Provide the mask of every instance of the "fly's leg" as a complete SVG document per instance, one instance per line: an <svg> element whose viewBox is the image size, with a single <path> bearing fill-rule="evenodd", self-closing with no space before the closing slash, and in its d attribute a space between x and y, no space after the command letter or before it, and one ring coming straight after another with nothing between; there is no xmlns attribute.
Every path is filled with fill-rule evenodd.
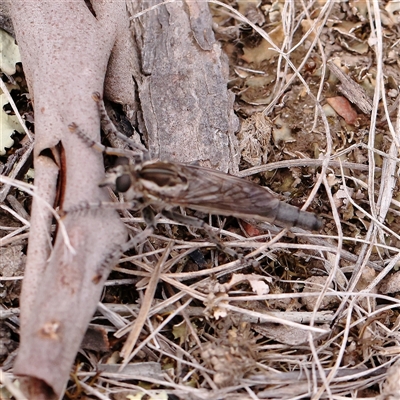
<svg viewBox="0 0 400 400"><path fill-rule="evenodd" d="M117 156L120 157L125 157L138 158L138 153L131 150L125 149L119 149L105 146L98 142L92 139L85 133L80 129L76 123L72 123L68 125L70 132L74 134L82 140L88 147L92 148L96 151L104 154Z"/></svg>
<svg viewBox="0 0 400 400"><path fill-rule="evenodd" d="M59 215L64 218L68 214L75 214L80 215L84 213L95 211L101 209L111 209L119 211L126 210L131 210L135 212L139 211L144 207L139 201L121 202L106 202L104 201L92 202L83 201L65 210L60 210Z"/></svg>
<svg viewBox="0 0 400 400"><path fill-rule="evenodd" d="M219 250L232 257L241 259L243 257L232 249L227 248L223 243L216 235L212 227L200 219L190 216L183 215L177 212L169 210L164 210L160 213L167 218L176 222L191 226L197 228L203 229L207 234L212 242L216 245Z"/></svg>
<svg viewBox="0 0 400 400"><path fill-rule="evenodd" d="M95 92L91 95L93 99L97 104L101 119L101 125L103 130L107 137L110 135L113 135L127 144L133 149L135 149L143 153L143 157L146 159L149 158L148 154L148 150L142 144L138 143L127 137L118 131L114 124L109 117L105 108L104 102L99 92Z"/></svg>
<svg viewBox="0 0 400 400"><path fill-rule="evenodd" d="M115 265L124 253L137 246L145 242L148 237L153 234L154 230L154 226L149 226L141 232L137 234L123 244L118 246L118 247L105 257L104 261L100 265L96 272L96 275L91 279L95 284L99 283L103 276L105 271L108 271L110 265Z"/></svg>
<svg viewBox="0 0 400 400"><path fill-rule="evenodd" d="M116 264L122 255L123 254L133 248L138 246L146 241L148 237L152 235L157 224L157 216L155 215L153 210L150 206L142 204L141 210L143 218L147 226L144 230L132 237L125 243L116 247L114 251L113 251L106 257L97 270L95 275L92 279L93 283L97 283L103 278L104 272L108 270L109 265ZM118 204L124 204L123 202Z"/></svg>
<svg viewBox="0 0 400 400"><path fill-rule="evenodd" d="M96 92L92 94L92 99L96 102L100 115L102 128L106 135L107 136L113 135L128 144L133 150L125 149L121 149L105 146L98 142L92 139L80 129L78 125L74 122L68 125L69 131L77 136L89 147L104 154L117 156L120 157L126 157L141 161L149 159L149 154L146 148L141 144L135 142L119 132L109 117L107 113L100 93Z"/></svg>

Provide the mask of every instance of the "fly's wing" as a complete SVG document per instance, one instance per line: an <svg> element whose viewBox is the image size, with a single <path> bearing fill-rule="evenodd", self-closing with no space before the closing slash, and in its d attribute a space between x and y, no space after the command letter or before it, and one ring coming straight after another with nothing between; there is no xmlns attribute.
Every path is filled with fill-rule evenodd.
<svg viewBox="0 0 400 400"><path fill-rule="evenodd" d="M322 227L322 223L314 214L302 211L295 207L282 202L258 185L243 179L207 168L181 164L163 163L157 162L158 169L152 168L147 169L147 179L153 176L153 182L164 182L167 176L170 183L164 189L158 185L157 190L159 195L166 203L177 206L182 206L209 213L268 221L286 227L296 226L311 230L318 230ZM172 191L172 182L176 182L175 191Z"/></svg>

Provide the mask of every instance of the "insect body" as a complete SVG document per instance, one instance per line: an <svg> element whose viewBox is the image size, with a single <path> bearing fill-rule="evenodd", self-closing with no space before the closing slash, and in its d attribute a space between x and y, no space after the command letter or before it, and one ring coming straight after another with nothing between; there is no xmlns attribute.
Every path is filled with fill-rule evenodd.
<svg viewBox="0 0 400 400"><path fill-rule="evenodd" d="M145 204L158 205L164 208L180 206L208 213L270 222L285 227L297 226L309 230L320 230L322 226L321 220L313 213L302 211L277 199L262 187L252 182L208 168L184 164L159 161L146 161L134 164L126 159L107 172L106 178L100 186L109 186L118 191L124 193L127 200L142 199Z"/></svg>

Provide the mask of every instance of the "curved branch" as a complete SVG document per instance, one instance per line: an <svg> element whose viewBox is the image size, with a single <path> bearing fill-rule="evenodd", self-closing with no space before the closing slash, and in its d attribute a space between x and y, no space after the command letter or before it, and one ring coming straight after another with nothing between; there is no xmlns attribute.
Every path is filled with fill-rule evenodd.
<svg viewBox="0 0 400 400"><path fill-rule="evenodd" d="M57 197L56 190L57 183L60 191L60 208L68 208L82 201L98 201L107 199L106 193L97 186L104 173L102 156L85 147L79 139L69 133L68 124L75 121L93 139L99 140L100 124L98 111L91 97L93 91L102 91L109 58L118 34L118 26L128 24L125 3L120 1L94 2L94 16L82 1L76 2L29 1L17 0L12 2L11 9L16 35L31 93L34 101L36 140L34 154L37 193L48 201L53 201ZM53 246L50 241L51 216L34 199L26 271L21 298L21 345L15 365L14 373L25 376L25 391L28 398L58 398L62 393L68 379L70 369L89 321L95 309L102 290L102 284L107 277L110 265L102 269L102 263L126 237L126 232L116 213L109 210L103 210L83 216L69 215L64 220L68 235L77 254L72 254L65 245L61 235L57 235Z"/></svg>

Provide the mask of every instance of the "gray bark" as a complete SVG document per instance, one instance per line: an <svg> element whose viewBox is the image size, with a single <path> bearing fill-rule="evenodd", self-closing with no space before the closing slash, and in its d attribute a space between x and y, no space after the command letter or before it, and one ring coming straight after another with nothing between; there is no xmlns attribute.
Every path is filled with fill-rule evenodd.
<svg viewBox="0 0 400 400"><path fill-rule="evenodd" d="M236 173L238 169L238 160L236 156L236 144L234 136L237 120L233 113L233 94L227 91L227 61L214 37L211 27L211 18L207 3L203 2L168 3L146 12L142 16L132 18L132 31L134 35L136 56L134 75L138 88L140 111L138 117L141 129L145 134L147 144L152 156L163 160L176 161L188 163L195 162L227 172ZM128 11L134 17L144 6L148 7L157 3L147 1L143 3L128 1Z"/></svg>

